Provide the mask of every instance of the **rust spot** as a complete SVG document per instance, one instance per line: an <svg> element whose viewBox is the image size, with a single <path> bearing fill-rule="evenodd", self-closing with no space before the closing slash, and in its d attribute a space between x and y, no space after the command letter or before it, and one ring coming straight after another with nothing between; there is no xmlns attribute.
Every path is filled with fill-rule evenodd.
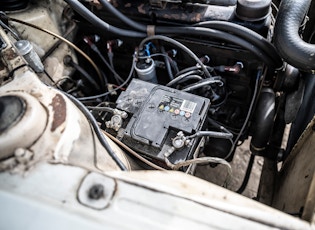
<svg viewBox="0 0 315 230"><path fill-rule="evenodd" d="M53 132L65 121L66 117L66 103L63 97L59 94L57 94L53 99L51 104L53 112L53 119L51 129L52 133Z"/></svg>
<svg viewBox="0 0 315 230"><path fill-rule="evenodd" d="M14 59L18 56L13 48L6 50L3 52L3 54L6 59L10 60Z"/></svg>

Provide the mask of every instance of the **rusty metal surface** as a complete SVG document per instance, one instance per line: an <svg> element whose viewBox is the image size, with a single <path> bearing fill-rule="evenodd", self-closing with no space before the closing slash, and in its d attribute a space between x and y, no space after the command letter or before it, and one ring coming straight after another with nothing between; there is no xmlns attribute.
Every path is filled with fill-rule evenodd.
<svg viewBox="0 0 315 230"><path fill-rule="evenodd" d="M53 112L53 119L51 127L51 131L53 132L60 126L65 122L67 114L66 109L66 103L64 99L60 94L56 94L56 95L52 100L51 104Z"/></svg>
<svg viewBox="0 0 315 230"><path fill-rule="evenodd" d="M18 56L14 48L12 47L3 51L2 56L3 54L5 58L9 61L10 61L16 58L17 56L18 58Z"/></svg>
<svg viewBox="0 0 315 230"><path fill-rule="evenodd" d="M2 84L4 80L7 80L9 73L10 73L14 70L26 64L26 63L23 58L21 58L18 54L16 49L15 49L13 44L6 34L4 30L0 27L0 35L6 45L4 49L1 50L0 55L1 60L0 61L0 84Z"/></svg>
<svg viewBox="0 0 315 230"><path fill-rule="evenodd" d="M168 20L173 21L178 23L182 22L187 23L195 23L210 20L221 20L228 21L232 19L234 15L235 6L224 6L201 4L182 4L167 2L163 2L160 4L150 4L150 2L137 0L128 2L119 0L113 0L112 3L118 10L127 15L132 16L137 16L141 15L154 20Z"/></svg>

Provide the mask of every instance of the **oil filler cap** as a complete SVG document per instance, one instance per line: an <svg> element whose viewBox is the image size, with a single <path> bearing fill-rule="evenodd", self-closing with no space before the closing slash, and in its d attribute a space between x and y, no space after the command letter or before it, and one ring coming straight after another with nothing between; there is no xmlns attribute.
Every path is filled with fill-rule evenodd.
<svg viewBox="0 0 315 230"><path fill-rule="evenodd" d="M246 21L259 21L264 19L270 14L271 10L271 0L238 0L237 3L236 12L236 16L240 19Z"/></svg>

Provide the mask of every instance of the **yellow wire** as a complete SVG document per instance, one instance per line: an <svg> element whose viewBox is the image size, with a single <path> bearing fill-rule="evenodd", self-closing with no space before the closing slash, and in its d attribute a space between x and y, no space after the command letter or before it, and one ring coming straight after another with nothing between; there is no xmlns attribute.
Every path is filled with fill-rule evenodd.
<svg viewBox="0 0 315 230"><path fill-rule="evenodd" d="M70 46L83 56L94 68L96 70L97 74L101 81L102 81L102 76L101 72L93 60L88 56L79 48L74 44L68 40L61 36L49 30L45 29L33 24L28 23L18 19L7 17L8 20L16 22L36 29L51 35L61 40Z"/></svg>

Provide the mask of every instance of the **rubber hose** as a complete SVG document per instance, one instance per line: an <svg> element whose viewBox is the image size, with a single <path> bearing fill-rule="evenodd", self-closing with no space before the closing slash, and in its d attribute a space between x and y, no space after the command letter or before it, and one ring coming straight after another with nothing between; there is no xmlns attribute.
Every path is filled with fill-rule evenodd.
<svg viewBox="0 0 315 230"><path fill-rule="evenodd" d="M107 0L99 0L99 1L105 9L112 13L113 14L123 22L127 25L128 25L133 29L135 29L141 32L146 32L147 28L146 26L142 24L132 20L119 11Z"/></svg>
<svg viewBox="0 0 315 230"><path fill-rule="evenodd" d="M229 33L217 30L207 28L197 27L156 27L156 34L168 34L185 35L189 34L199 36L203 36L210 37L232 43L238 45L247 50L251 52L259 59L270 67L275 68L277 68L276 63L264 52L260 49L249 42L239 37Z"/></svg>
<svg viewBox="0 0 315 230"><path fill-rule="evenodd" d="M121 29L110 25L99 18L89 10L77 0L63 0L66 2L71 6L74 11L75 11L88 21L95 26L100 28L101 29L115 34L120 36L129 37L142 38L147 37L145 33L138 32L130 30Z"/></svg>
<svg viewBox="0 0 315 230"><path fill-rule="evenodd" d="M283 62L276 49L269 41L259 34L247 28L237 24L229 22L221 21L206 21L208 22L203 22L195 24L195 26L199 26L204 27L215 29L227 32L230 32L260 48L262 50L275 61L277 67L280 68L283 66Z"/></svg>
<svg viewBox="0 0 315 230"><path fill-rule="evenodd" d="M259 49L243 39L228 33L211 29L206 28L192 27L156 27L156 34L177 34L186 35L190 33L194 35L211 37L233 43L242 47L243 48L248 50L255 54L260 60L264 62L269 66L273 68L278 68L272 59ZM128 30L118 28L110 25L99 18L90 11L83 5L79 1L75 0L63 0L66 2L78 13L92 24L104 30L121 36L128 37L133 37L140 38L147 37L145 33ZM133 25L132 20L128 19L129 26Z"/></svg>
<svg viewBox="0 0 315 230"><path fill-rule="evenodd" d="M271 51L275 49L269 45L263 44L264 41L258 36L254 36L253 32L247 36L243 35L242 37L250 37L251 39L246 41L239 36L235 36L231 34L227 33L229 30L226 32L222 31L217 27L218 30L213 30L205 28L183 27L164 27L158 26L154 29L156 34L179 34L186 35L188 34L208 36L219 39L236 44L252 52L260 59L265 62L270 66L274 68L282 68L282 63L281 59L277 53ZM138 30L145 33L147 32L147 26L132 20L123 14L114 7L106 0L100 0L100 2L103 6L106 9L127 25L134 29ZM261 44L259 47L264 49L259 49L255 47L256 44ZM244 32L248 33L249 29L243 29ZM235 30L240 31L240 30L237 26ZM251 44L254 40L254 46ZM266 55L269 51L270 55ZM237 35L242 34L238 32Z"/></svg>
<svg viewBox="0 0 315 230"><path fill-rule="evenodd" d="M237 191L235 192L237 193L242 194L247 186L251 173L255 158L255 155L253 154L251 154L250 157L246 171L243 181L241 185Z"/></svg>
<svg viewBox="0 0 315 230"><path fill-rule="evenodd" d="M261 91L254 115L252 123L252 128L254 132L251 140L250 147L251 151L255 154L259 154L263 152L266 148L270 137L272 132L274 122L275 114L275 95L274 91L270 88L263 88Z"/></svg>
<svg viewBox="0 0 315 230"><path fill-rule="evenodd" d="M305 17L311 4L311 0L282 0L280 5L278 14L275 26L274 37L275 45L283 59L293 66L303 71L310 72L315 71L315 45L303 41L299 34L299 28Z"/></svg>

